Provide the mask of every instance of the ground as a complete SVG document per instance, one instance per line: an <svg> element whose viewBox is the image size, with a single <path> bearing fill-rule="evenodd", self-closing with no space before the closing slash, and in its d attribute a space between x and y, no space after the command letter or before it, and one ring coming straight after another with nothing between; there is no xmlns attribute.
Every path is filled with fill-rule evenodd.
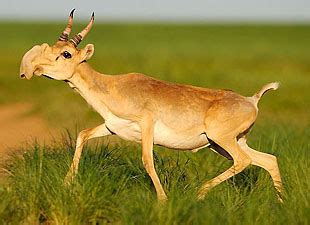
<svg viewBox="0 0 310 225"><path fill-rule="evenodd" d="M0 105L0 122L1 126L0 133L0 158L2 159L9 153L13 150L22 145L36 141L41 144L46 143L48 144L53 138L54 135L55 139L58 135L54 133L53 129L47 123L42 116L35 114L31 113L33 106L29 103L16 103L10 104Z"/></svg>

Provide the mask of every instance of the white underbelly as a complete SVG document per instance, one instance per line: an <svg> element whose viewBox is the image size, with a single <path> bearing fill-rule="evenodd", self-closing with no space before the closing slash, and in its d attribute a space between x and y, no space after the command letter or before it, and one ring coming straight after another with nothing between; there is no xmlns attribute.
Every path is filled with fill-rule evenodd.
<svg viewBox="0 0 310 225"><path fill-rule="evenodd" d="M123 139L132 141L141 142L141 130L138 124L132 121L120 118L112 114L109 114L107 118L105 118L105 123L107 128L112 132Z"/></svg>
<svg viewBox="0 0 310 225"><path fill-rule="evenodd" d="M159 121L155 123L154 132L154 144L160 145L163 146L174 149L187 150L191 150L200 148L207 145L208 144L208 140L205 134L202 134L198 129L196 130L176 131L168 127L161 122Z"/></svg>
<svg viewBox="0 0 310 225"><path fill-rule="evenodd" d="M174 149L187 150L191 150L200 148L208 144L207 138L205 134L201 134L198 130L189 132L190 131L177 131L177 132L163 124L163 123L159 121L154 124L154 144L160 145L166 147ZM141 130L139 125L135 122L117 117L113 114L109 114L107 118L105 123L109 130L117 135L123 139L137 142L141 142Z"/></svg>

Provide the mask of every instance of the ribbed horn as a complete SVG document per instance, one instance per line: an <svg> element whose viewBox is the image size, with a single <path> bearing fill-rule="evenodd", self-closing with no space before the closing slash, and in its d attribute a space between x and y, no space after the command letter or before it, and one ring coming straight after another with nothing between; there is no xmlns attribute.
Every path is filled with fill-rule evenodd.
<svg viewBox="0 0 310 225"><path fill-rule="evenodd" d="M84 39L87 34L88 34L92 27L94 22L94 12L93 12L90 20L88 24L81 32L76 35L71 39L70 40L71 44L72 42L74 46L77 47L80 42Z"/></svg>
<svg viewBox="0 0 310 225"><path fill-rule="evenodd" d="M64 30L60 36L58 40L61 41L68 41L69 36L72 28L73 20L73 14L75 10L74 8L70 13L67 27Z"/></svg>

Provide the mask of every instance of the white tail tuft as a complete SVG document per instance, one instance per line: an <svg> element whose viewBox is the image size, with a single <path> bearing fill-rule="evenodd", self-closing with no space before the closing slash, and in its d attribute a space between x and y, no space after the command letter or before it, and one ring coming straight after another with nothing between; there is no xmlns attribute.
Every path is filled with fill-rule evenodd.
<svg viewBox="0 0 310 225"><path fill-rule="evenodd" d="M260 91L256 93L253 97L256 103L258 102L263 95L263 94L269 90L276 90L278 89L280 85L279 82L272 82L274 83L269 83L263 86Z"/></svg>

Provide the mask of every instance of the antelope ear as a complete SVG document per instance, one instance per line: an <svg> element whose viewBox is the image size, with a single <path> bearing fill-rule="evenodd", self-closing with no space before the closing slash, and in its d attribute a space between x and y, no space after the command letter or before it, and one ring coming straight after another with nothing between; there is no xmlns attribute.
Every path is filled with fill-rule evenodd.
<svg viewBox="0 0 310 225"><path fill-rule="evenodd" d="M87 60L89 60L92 56L94 53L94 45L92 44L87 44L84 49L81 50L81 55L82 61Z"/></svg>

